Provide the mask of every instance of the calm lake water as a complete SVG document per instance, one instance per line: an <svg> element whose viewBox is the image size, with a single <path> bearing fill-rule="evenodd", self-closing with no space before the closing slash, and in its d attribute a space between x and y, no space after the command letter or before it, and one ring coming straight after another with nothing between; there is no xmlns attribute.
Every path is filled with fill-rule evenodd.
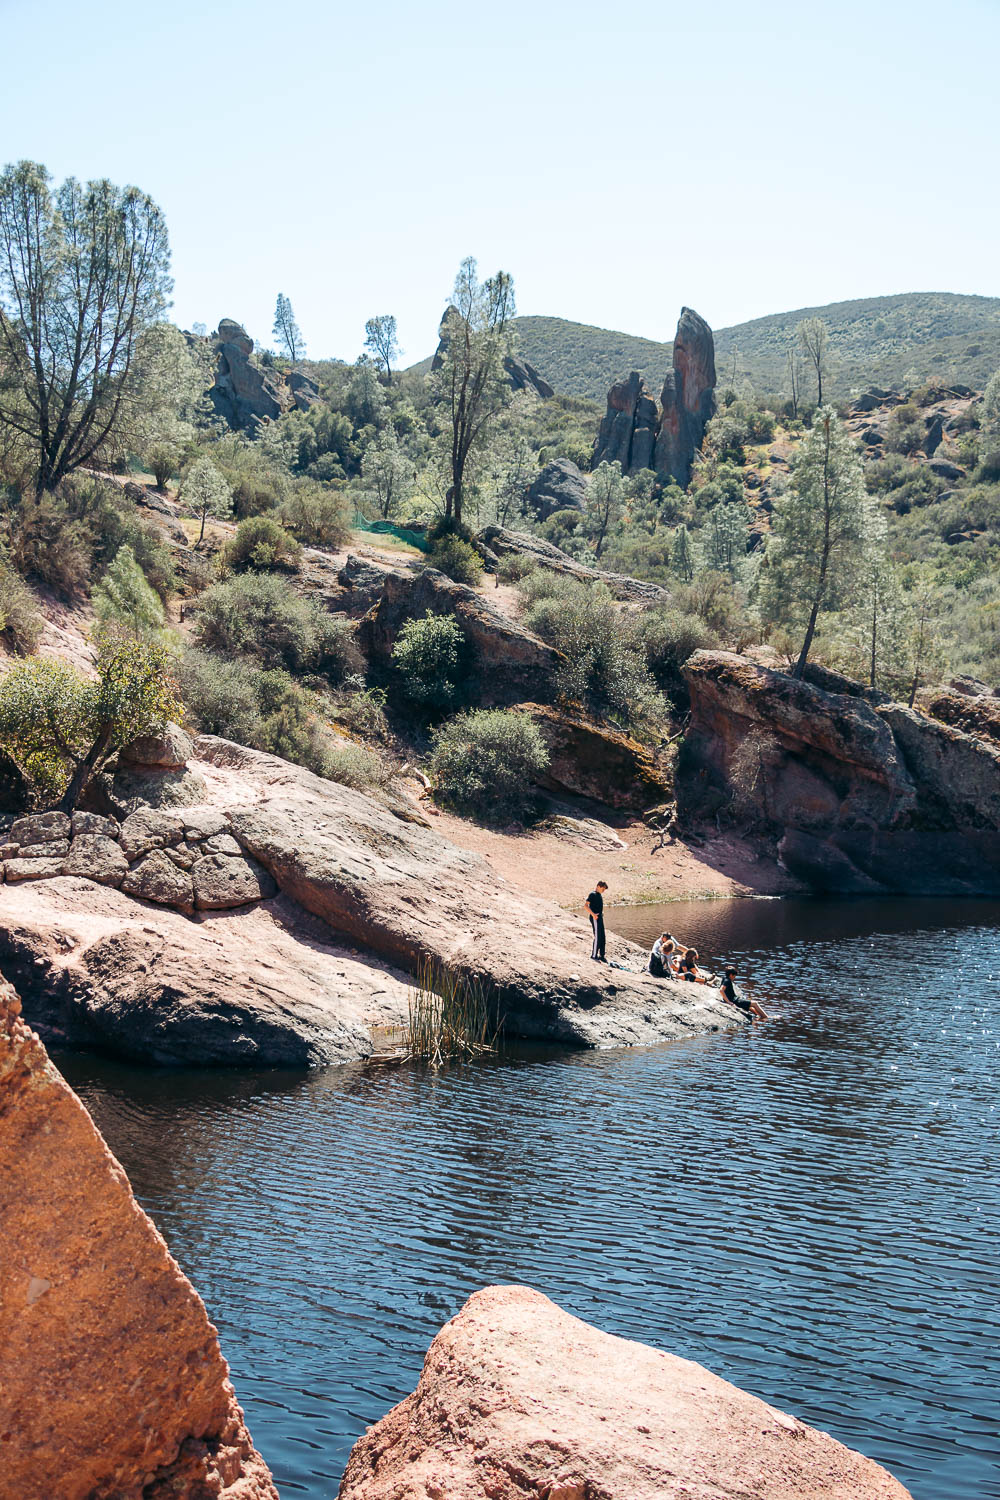
<svg viewBox="0 0 1000 1500"><path fill-rule="evenodd" d="M414 1386L428 1342L472 1290L492 1282L527 1282L598 1326L687 1356L884 1462L920 1500L982 1500L1000 1496L1000 1330L996 1079L1000 1070L1000 904L938 901L823 903L793 900L691 903L610 913L610 925L645 942L663 926L696 943L705 961L734 956L778 1015L768 1026L637 1052L529 1054L446 1070L333 1068L314 1074L145 1071L92 1058L60 1058L178 1259L208 1302L252 1429L284 1495L331 1500L354 1438Z"/></svg>

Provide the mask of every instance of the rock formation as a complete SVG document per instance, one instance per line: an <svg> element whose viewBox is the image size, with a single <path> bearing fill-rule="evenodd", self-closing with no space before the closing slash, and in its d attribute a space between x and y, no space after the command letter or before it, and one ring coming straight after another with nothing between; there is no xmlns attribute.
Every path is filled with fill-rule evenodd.
<svg viewBox="0 0 1000 1500"><path fill-rule="evenodd" d="M671 784L660 771L648 750L625 733L543 705L520 705L520 711L528 713L538 727L550 753L550 762L542 784L550 790L586 797L620 810L642 811L671 797Z"/></svg>
<svg viewBox="0 0 1000 1500"><path fill-rule="evenodd" d="M735 788L742 805L740 815L777 840L778 854L791 873L820 889L842 892L892 891L913 894L1000 894L1000 747L991 737L973 733L854 686L855 692L829 691L725 652L697 652L683 667L693 708L677 771L678 806L684 820L715 815L732 804Z"/></svg>
<svg viewBox="0 0 1000 1500"><path fill-rule="evenodd" d="M210 344L217 360L214 381L208 393L214 409L233 430L254 434L263 420L277 418L292 405L292 399L284 386L264 371L253 357L253 341L242 326L231 319L223 318Z"/></svg>
<svg viewBox="0 0 1000 1500"><path fill-rule="evenodd" d="M602 582L616 600L634 603L650 603L669 598L667 591L658 585L624 575L589 567L573 558L550 542L532 534L490 524L480 532L477 539L489 565L495 567L500 558L506 556L520 556L540 566L587 583Z"/></svg>
<svg viewBox="0 0 1000 1500"><path fill-rule="evenodd" d="M366 1432L353 1449L340 1489L340 1500L396 1500L437 1497L443 1500L613 1500L751 1500L909 1500L908 1492L880 1465L729 1383L698 1364L594 1329L529 1288L505 1285L477 1292L431 1343L416 1391Z"/></svg>
<svg viewBox="0 0 1000 1500"><path fill-rule="evenodd" d="M124 1171L108 1150L81 1103L50 1062L41 1043L19 1017L19 999L6 981L0 979L0 1353L0 1405L3 1409L0 1494L13 1500L248 1500L278 1500L267 1466L255 1450L205 1307L131 1193Z"/></svg>
<svg viewBox="0 0 1000 1500"><path fill-rule="evenodd" d="M578 466L569 459L561 458L549 463L540 471L527 490L524 503L540 521L559 511L570 510L584 511L586 502L586 482Z"/></svg>
<svg viewBox="0 0 1000 1500"><path fill-rule="evenodd" d="M652 468L662 480L673 480L684 488L689 483L694 456L701 446L707 422L714 413L716 376L713 337L708 324L694 310L684 307L681 313L673 345L673 367L664 380L659 406L638 372L632 372L628 379L613 385L608 392L607 409L595 444L593 464L619 461L625 474Z"/></svg>
<svg viewBox="0 0 1000 1500"><path fill-rule="evenodd" d="M554 397L554 389L531 365L514 354L505 356L503 363L513 391L530 390L543 399ZM431 362L430 370L435 371L441 368L450 343L448 325L450 318L462 316L454 305L449 305L443 314L439 328L438 344Z"/></svg>
<svg viewBox="0 0 1000 1500"><path fill-rule="evenodd" d="M6 884L0 886L0 961L18 981L28 1017L50 1041L161 1063L305 1066L367 1056L373 1049L371 1026L405 1022L409 976L425 958L485 981L510 1033L586 1046L640 1045L740 1024L740 1016L706 988L655 981L643 972L645 954L623 939L612 938L609 951L633 971L607 969L589 963L589 934L579 919L504 885L483 858L456 848L428 827L408 802L408 814L279 759L208 736L197 741L192 767L208 785L213 801L199 807L135 812L120 825L91 814L49 814L14 821L2 850Z"/></svg>

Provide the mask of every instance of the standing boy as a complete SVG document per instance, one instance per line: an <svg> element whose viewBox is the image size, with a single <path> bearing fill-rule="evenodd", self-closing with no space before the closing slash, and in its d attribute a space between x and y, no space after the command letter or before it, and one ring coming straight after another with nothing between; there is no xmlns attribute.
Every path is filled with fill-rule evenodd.
<svg viewBox="0 0 1000 1500"><path fill-rule="evenodd" d="M602 880L597 882L594 890L587 896L585 905L593 931L593 942L591 959L605 963L606 936L603 916L604 902L604 893L608 888L607 883Z"/></svg>

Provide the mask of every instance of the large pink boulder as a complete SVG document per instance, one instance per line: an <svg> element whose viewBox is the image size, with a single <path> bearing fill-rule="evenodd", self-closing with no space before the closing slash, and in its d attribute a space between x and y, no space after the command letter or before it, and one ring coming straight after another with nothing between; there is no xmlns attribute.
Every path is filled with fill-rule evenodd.
<svg viewBox="0 0 1000 1500"><path fill-rule="evenodd" d="M640 1500L906 1500L908 1492L881 1466L712 1374L698 1364L601 1332L562 1311L543 1295L526 1287L492 1287L477 1293L431 1343L417 1390L364 1435L352 1451L340 1491L340 1500Z"/></svg>
<svg viewBox="0 0 1000 1500"><path fill-rule="evenodd" d="M108 1150L82 1104L51 1064L41 1043L19 1018L19 1000L10 985L0 977L0 1467L0 1497L19 1500L278 1500L269 1471L251 1442L206 1308L133 1196L124 1172Z"/></svg>

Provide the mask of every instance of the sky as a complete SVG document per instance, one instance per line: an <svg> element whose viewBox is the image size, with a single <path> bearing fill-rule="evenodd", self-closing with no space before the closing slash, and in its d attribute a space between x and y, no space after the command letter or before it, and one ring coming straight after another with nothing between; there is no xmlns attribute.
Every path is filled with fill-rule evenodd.
<svg viewBox="0 0 1000 1500"><path fill-rule="evenodd" d="M413 1L271 0L0 1L0 163L30 157L54 175L136 183L164 209L173 249L174 318L182 327L233 317L269 345L277 293L289 296L312 357L357 358L368 316L395 313L406 365L430 353L459 261L472 254L485 275L502 268L514 274L518 312L563 317L661 340L671 338L681 304L693 306L716 328L790 309L905 291L954 291L1000 296L1000 205L995 63L1000 55L1000 0L842 0L824 5L768 0L618 6L586 0L509 0L501 6Z"/></svg>

